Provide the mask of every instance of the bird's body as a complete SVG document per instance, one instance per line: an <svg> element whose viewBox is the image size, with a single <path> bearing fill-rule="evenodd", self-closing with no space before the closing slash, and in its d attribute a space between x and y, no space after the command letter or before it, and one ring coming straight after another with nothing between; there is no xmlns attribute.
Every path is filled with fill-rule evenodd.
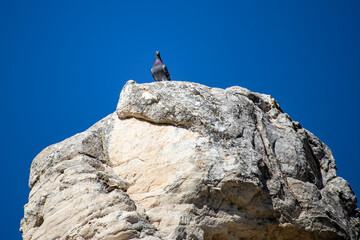
<svg viewBox="0 0 360 240"><path fill-rule="evenodd" d="M158 51L156 51L155 61L153 66L151 69L151 73L153 77L156 81L171 81L169 72L168 71L167 67L163 63L160 56L160 52Z"/></svg>

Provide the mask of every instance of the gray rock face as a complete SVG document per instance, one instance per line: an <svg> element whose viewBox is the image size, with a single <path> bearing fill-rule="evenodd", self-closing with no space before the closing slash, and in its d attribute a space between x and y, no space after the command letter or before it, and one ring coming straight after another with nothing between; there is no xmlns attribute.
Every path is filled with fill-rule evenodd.
<svg viewBox="0 0 360 240"><path fill-rule="evenodd" d="M267 95L255 93L240 87L232 87L224 90L188 82L158 82L146 84L138 84L129 80L122 90L116 111L86 131L45 149L34 159L31 167L29 184L31 191L20 229L25 240L32 239L204 239L209 240L230 239L360 239L360 213L355 195L346 181L336 175L335 161L329 148L317 138L283 112L275 100Z"/></svg>

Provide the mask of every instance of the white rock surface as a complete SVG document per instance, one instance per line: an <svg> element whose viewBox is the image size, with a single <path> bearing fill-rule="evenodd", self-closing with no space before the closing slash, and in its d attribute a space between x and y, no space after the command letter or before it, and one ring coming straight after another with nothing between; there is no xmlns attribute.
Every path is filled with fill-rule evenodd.
<svg viewBox="0 0 360 240"><path fill-rule="evenodd" d="M24 240L37 239L202 239L210 240L228 239L358 239L360 230L360 213L355 195L346 181L336 175L336 167L331 151L327 146L283 112L274 99L267 95L255 93L240 87L232 87L224 90L188 82L160 82L138 84L130 80L122 90L116 112L102 120L86 131L45 149L34 159L31 167L29 185L31 190L28 203L25 207L25 215L21 222L21 229Z"/></svg>

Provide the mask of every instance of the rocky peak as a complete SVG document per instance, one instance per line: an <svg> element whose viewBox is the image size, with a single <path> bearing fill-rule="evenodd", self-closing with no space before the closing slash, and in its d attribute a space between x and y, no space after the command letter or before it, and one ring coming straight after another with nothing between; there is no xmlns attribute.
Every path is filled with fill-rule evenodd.
<svg viewBox="0 0 360 240"><path fill-rule="evenodd" d="M336 165L330 149L316 137L284 113L274 99L267 95L252 92L239 86L225 89L212 88L195 83L175 81L140 84L129 80L122 90L116 111L84 132L46 148L34 160L31 167L29 185L31 190L28 203L25 207L25 215L21 222L21 229L24 240L37 239L202 239L210 240L230 239L358 239L360 230L360 213L355 195L346 181L336 175Z"/></svg>

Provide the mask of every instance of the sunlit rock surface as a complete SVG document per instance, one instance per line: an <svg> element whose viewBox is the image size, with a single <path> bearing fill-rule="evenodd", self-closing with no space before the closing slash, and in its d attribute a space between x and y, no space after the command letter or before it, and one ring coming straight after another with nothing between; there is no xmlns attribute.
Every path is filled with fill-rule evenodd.
<svg viewBox="0 0 360 240"><path fill-rule="evenodd" d="M25 207L25 215L21 222L21 229L24 240L37 239L197 239L216 240L225 239L359 239L360 224L356 198L347 181L336 175L335 161L329 148L317 138L283 112L275 100L267 95L255 93L240 87L232 87L225 90L188 82L156 82L141 85L129 80L122 90L116 112L103 119L86 131L45 149L34 159L31 167L29 185L31 190L28 203Z"/></svg>

